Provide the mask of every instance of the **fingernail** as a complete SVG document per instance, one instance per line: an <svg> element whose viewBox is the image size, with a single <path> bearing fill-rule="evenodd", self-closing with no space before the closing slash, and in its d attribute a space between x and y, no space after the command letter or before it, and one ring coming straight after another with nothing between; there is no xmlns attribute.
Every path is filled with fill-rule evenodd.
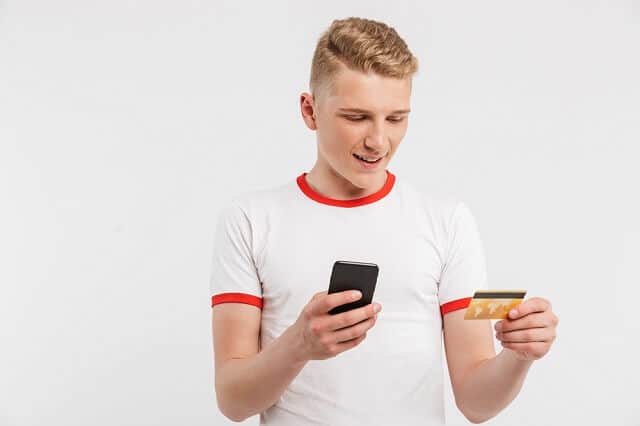
<svg viewBox="0 0 640 426"><path fill-rule="evenodd" d="M495 325L495 329L498 333L500 331L502 327L502 323L501 322L497 322Z"/></svg>
<svg viewBox="0 0 640 426"><path fill-rule="evenodd" d="M510 316L512 317L516 317L517 315L517 311L516 309L512 309L509 313Z"/></svg>
<svg viewBox="0 0 640 426"><path fill-rule="evenodd" d="M377 313L381 311L381 305L376 303L375 305L374 303L374 311Z"/></svg>
<svg viewBox="0 0 640 426"><path fill-rule="evenodd" d="M359 291L354 291L352 294L352 299L355 300L360 299L362 295L363 294Z"/></svg>

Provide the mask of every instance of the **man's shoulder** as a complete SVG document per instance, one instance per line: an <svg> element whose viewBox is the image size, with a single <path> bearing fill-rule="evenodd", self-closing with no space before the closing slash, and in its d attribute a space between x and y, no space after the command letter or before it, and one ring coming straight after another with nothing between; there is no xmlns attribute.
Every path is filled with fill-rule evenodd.
<svg viewBox="0 0 640 426"><path fill-rule="evenodd" d="M269 211L284 205L289 204L295 195L293 182L287 180L287 182L269 186L265 186L239 192L234 194L226 199L223 203L223 209L231 209L240 210L249 215L253 215L260 212Z"/></svg>

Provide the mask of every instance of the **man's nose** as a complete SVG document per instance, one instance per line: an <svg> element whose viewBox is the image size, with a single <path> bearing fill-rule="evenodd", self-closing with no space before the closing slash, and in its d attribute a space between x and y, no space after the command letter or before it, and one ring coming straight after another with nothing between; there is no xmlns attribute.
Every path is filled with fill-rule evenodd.
<svg viewBox="0 0 640 426"><path fill-rule="evenodd" d="M381 126L375 126L368 134L365 140L365 146L371 149L376 151L380 151L384 150L384 147L386 142L385 137L386 139L385 133Z"/></svg>

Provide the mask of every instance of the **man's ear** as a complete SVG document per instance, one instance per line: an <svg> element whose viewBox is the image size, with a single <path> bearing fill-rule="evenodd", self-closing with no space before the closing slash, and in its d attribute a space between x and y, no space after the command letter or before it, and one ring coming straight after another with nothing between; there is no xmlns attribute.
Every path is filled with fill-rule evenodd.
<svg viewBox="0 0 640 426"><path fill-rule="evenodd" d="M304 91L300 96L300 102L301 114L304 121L307 127L312 130L317 130L317 117L316 104L313 95Z"/></svg>

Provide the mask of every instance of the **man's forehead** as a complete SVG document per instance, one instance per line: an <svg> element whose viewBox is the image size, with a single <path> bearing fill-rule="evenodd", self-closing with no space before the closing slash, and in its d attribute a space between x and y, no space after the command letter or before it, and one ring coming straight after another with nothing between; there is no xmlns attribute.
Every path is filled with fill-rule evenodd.
<svg viewBox="0 0 640 426"><path fill-rule="evenodd" d="M411 79L400 79L385 77L372 73L366 74L350 70L342 70L335 77L329 99L333 108L342 112L363 113L371 113L379 110L396 114L407 113L411 111L409 105L411 90Z"/></svg>
<svg viewBox="0 0 640 426"><path fill-rule="evenodd" d="M372 92L364 96L353 96L353 94L344 96L332 96L330 100L330 108L342 113L365 114L374 114L378 112L393 114L408 114L411 110L410 108L409 95L400 95L396 94L388 95L375 92Z"/></svg>

